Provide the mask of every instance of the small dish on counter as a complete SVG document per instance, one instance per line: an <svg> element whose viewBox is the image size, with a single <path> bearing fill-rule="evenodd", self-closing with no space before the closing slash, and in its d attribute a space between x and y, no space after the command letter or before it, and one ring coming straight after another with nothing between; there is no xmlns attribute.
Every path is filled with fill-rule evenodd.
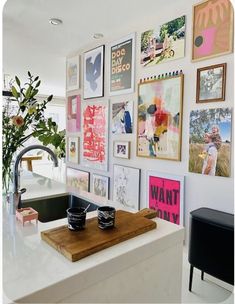
<svg viewBox="0 0 235 304"><path fill-rule="evenodd" d="M16 219L23 223L23 227L24 225L24 223L28 221L36 220L36 224L38 221L38 212L32 208L31 207L27 207L25 208L17 209L16 212Z"/></svg>

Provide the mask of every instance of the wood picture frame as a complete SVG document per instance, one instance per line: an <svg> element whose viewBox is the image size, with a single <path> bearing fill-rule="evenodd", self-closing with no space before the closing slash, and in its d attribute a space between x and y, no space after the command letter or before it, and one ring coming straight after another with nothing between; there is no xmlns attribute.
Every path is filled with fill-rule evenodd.
<svg viewBox="0 0 235 304"><path fill-rule="evenodd" d="M68 167L67 166L66 175L66 183L69 189L70 190L79 189L77 190L89 192L90 190L90 172L89 172Z"/></svg>
<svg viewBox="0 0 235 304"><path fill-rule="evenodd" d="M78 164L80 160L80 137L74 137L71 136L67 137L67 153L68 157L67 158L68 162L73 163L74 163Z"/></svg>
<svg viewBox="0 0 235 304"><path fill-rule="evenodd" d="M83 98L84 100L89 99L103 97L104 95L104 74L105 46L101 45L84 53L83 68Z"/></svg>
<svg viewBox="0 0 235 304"><path fill-rule="evenodd" d="M114 141L113 144L113 157L121 158L126 159L130 159L130 141Z"/></svg>
<svg viewBox="0 0 235 304"><path fill-rule="evenodd" d="M75 56L68 58L67 57L66 66L66 88L67 92L75 90L78 90L80 86L80 57L79 55L75 55Z"/></svg>
<svg viewBox="0 0 235 304"><path fill-rule="evenodd" d="M214 102L223 101L225 100L226 82L226 72L227 64L225 63L221 63L223 64L218 64L205 67L197 69L197 76L196 99L196 103L201 103Z"/></svg>
<svg viewBox="0 0 235 304"><path fill-rule="evenodd" d="M96 174L93 174L92 179L92 193L96 194L95 195L103 197L107 199L107 200L109 199L109 195L110 179L109 177Z"/></svg>
<svg viewBox="0 0 235 304"><path fill-rule="evenodd" d="M211 1L205 0L193 5L192 11L192 62L194 62L211 58L231 53L233 50L233 6L230 0L218 0Z"/></svg>
<svg viewBox="0 0 235 304"><path fill-rule="evenodd" d="M183 98L184 76L182 72L178 75L160 79L156 79L139 83L138 88L138 109L137 132L137 156L157 159L161 159L177 161L181 160L182 123L183 109Z"/></svg>

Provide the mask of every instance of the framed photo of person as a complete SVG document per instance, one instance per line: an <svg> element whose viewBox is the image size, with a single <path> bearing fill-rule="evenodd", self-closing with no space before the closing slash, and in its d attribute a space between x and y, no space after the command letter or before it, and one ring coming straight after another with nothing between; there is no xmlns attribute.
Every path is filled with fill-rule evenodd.
<svg viewBox="0 0 235 304"><path fill-rule="evenodd" d="M66 71L67 81L67 91L71 91L74 90L79 89L79 80L80 82L79 75L79 56L77 55L73 57L67 59Z"/></svg>
<svg viewBox="0 0 235 304"><path fill-rule="evenodd" d="M79 152L80 142L80 138L76 137L68 137L68 142L67 140L68 148L68 162L77 163L79 163Z"/></svg>
<svg viewBox="0 0 235 304"><path fill-rule="evenodd" d="M114 141L113 150L113 156L115 157L129 159L130 157L130 142L128 141Z"/></svg>
<svg viewBox="0 0 235 304"><path fill-rule="evenodd" d="M109 177L105 176L97 175L98 174L93 174L92 185L92 191L95 195L103 197L107 199L109 198Z"/></svg>
<svg viewBox="0 0 235 304"><path fill-rule="evenodd" d="M225 100L226 78L226 68L227 64L225 63L221 63L223 64L219 64L205 67L197 69L197 79L196 102L199 103L203 103L210 102L223 101Z"/></svg>
<svg viewBox="0 0 235 304"><path fill-rule="evenodd" d="M104 45L103 45L84 53L84 78L83 76L84 82L84 99L88 99L92 98L103 97L104 95L104 49L105 49Z"/></svg>

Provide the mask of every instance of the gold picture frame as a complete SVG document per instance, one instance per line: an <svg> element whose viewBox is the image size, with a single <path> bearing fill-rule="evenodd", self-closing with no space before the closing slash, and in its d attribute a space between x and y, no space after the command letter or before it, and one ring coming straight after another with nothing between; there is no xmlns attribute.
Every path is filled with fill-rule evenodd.
<svg viewBox="0 0 235 304"><path fill-rule="evenodd" d="M177 161L181 160L182 123L183 105L183 94L184 76L182 72L178 75L166 78L150 80L139 83L138 88L138 108L137 131L137 156L157 159L161 159Z"/></svg>

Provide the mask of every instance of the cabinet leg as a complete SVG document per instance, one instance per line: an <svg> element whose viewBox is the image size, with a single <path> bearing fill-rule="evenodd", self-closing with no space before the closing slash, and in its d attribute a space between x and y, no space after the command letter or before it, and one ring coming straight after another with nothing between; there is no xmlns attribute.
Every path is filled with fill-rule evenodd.
<svg viewBox="0 0 235 304"><path fill-rule="evenodd" d="M205 272L201 271L201 280L204 280L204 273Z"/></svg>
<svg viewBox="0 0 235 304"><path fill-rule="evenodd" d="M194 268L191 264L190 266L190 270L189 285L189 291L191 292L192 287L193 273L193 268Z"/></svg>

